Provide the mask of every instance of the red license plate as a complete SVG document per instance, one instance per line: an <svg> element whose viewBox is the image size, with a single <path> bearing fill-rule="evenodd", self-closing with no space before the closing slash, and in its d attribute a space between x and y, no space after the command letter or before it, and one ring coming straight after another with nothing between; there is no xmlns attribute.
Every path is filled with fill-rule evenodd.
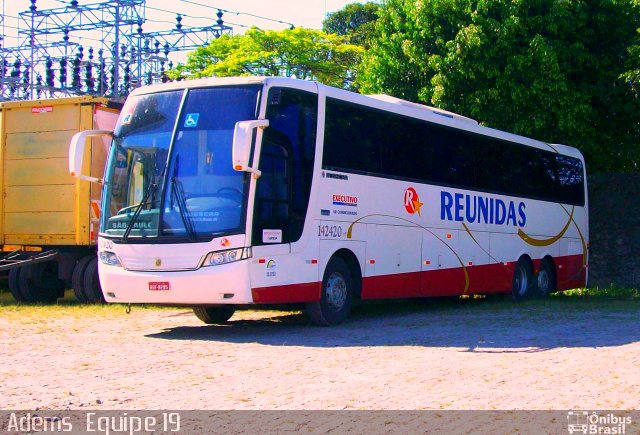
<svg viewBox="0 0 640 435"><path fill-rule="evenodd" d="M170 283L168 282L150 282L148 283L149 287L149 291L163 291L170 290Z"/></svg>

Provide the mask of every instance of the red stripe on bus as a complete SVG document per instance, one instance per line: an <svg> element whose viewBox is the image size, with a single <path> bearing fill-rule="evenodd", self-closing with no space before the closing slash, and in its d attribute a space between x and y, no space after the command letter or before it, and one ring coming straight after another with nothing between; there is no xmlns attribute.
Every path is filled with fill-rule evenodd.
<svg viewBox="0 0 640 435"><path fill-rule="evenodd" d="M312 282L310 283L296 284L256 288L252 288L252 295L254 303L261 304L294 303L318 301L320 298L321 282Z"/></svg>
<svg viewBox="0 0 640 435"><path fill-rule="evenodd" d="M466 284L465 271L462 267L427 271L364 277L362 288L362 299L375 299L444 296L455 296L463 294ZM516 262L509 262L507 267L504 263L499 263L466 267L469 280L469 287L465 294L507 293L511 291ZM314 302L320 299L321 282L285 285L252 289L253 301L258 304ZM582 255L554 258L557 274L557 288L561 290L584 287L586 283L586 268L582 266L583 259ZM534 266L537 270L541 260L534 260Z"/></svg>
<svg viewBox="0 0 640 435"><path fill-rule="evenodd" d="M363 278L362 299L375 299L438 296L454 296L463 294L466 283L464 269L460 267L428 271L367 277ZM516 263L512 262L506 266L502 263L465 267L470 281L466 294L505 293L512 291L512 281ZM554 258L557 275L557 289L562 290L584 287L586 283L586 269L582 267L583 255L578 255ZM534 266L537 270L541 260L534 260Z"/></svg>
<svg viewBox="0 0 640 435"><path fill-rule="evenodd" d="M365 277L363 281L362 299L375 299L438 296L454 296L464 294L466 283L465 272L463 268L450 268L437 270L369 277ZM486 265L474 266L466 268L469 278L469 287L465 293L487 293L510 292L512 285L513 269L505 267L502 263Z"/></svg>

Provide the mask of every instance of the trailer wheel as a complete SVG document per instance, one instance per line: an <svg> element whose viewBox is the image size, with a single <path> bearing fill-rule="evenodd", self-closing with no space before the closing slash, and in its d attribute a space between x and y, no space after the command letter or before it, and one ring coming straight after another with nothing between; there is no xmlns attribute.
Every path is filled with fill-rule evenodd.
<svg viewBox="0 0 640 435"><path fill-rule="evenodd" d="M20 291L28 302L34 302L51 303L64 296L64 282L58 278L58 274L57 269L58 263L54 261L48 261L46 262L38 263L21 267L21 270L18 277L18 286Z"/></svg>
<svg viewBox="0 0 640 435"><path fill-rule="evenodd" d="M521 257L516 264L516 269L514 273L513 281L512 296L515 301L519 301L531 298L535 293L535 277L531 261L526 257Z"/></svg>
<svg viewBox="0 0 640 435"><path fill-rule="evenodd" d="M106 302L103 295L98 274L98 263L97 256L91 256L84 272L83 285L84 293L89 303L101 304Z"/></svg>
<svg viewBox="0 0 640 435"><path fill-rule="evenodd" d="M16 268L10 269L8 276L8 286L11 293L15 300L19 302L27 302L25 297L20 290L19 283L19 275L21 270L21 266Z"/></svg>
<svg viewBox="0 0 640 435"><path fill-rule="evenodd" d="M201 306L197 307L193 307L193 311L197 318L206 324L224 324L232 317L235 312L235 308L230 305L222 305L224 306L205 307Z"/></svg>
<svg viewBox="0 0 640 435"><path fill-rule="evenodd" d="M319 301L307 304L306 314L314 324L324 326L336 325L346 320L350 313L351 309L354 287L352 274L346 262L341 257L332 257L329 261L325 270L322 283L321 294L321 298Z"/></svg>
<svg viewBox="0 0 640 435"><path fill-rule="evenodd" d="M72 275L72 288L75 296L77 300L81 303L88 303L88 299L85 293L84 286L84 277L87 267L93 256L87 256L80 259L75 265Z"/></svg>
<svg viewBox="0 0 640 435"><path fill-rule="evenodd" d="M545 297L552 293L556 290L556 277L555 268L552 261L550 257L546 257L542 260L537 276L537 295L540 297Z"/></svg>

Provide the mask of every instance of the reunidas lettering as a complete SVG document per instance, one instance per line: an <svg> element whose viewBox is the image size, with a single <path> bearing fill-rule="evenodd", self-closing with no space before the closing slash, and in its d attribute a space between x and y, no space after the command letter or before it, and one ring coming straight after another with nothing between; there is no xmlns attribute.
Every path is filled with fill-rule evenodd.
<svg viewBox="0 0 640 435"><path fill-rule="evenodd" d="M525 202L504 201L500 199L486 197L459 193L452 194L445 191L441 191L441 220L457 221L470 223L502 225L510 225L520 227L524 227L526 224Z"/></svg>

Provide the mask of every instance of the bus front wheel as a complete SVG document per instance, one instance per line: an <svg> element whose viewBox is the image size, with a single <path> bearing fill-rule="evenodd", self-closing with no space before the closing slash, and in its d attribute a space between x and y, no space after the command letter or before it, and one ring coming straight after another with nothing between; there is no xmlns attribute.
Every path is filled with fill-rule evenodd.
<svg viewBox="0 0 640 435"><path fill-rule="evenodd" d="M193 311L197 318L206 324L224 324L232 317L235 312L235 307L227 305L221 306L205 306L193 307Z"/></svg>
<svg viewBox="0 0 640 435"><path fill-rule="evenodd" d="M324 326L336 325L346 320L350 313L352 304L354 284L352 274L346 262L341 257L332 257L328 263L324 273L321 291L321 297L319 301L307 304L306 314L314 324Z"/></svg>

